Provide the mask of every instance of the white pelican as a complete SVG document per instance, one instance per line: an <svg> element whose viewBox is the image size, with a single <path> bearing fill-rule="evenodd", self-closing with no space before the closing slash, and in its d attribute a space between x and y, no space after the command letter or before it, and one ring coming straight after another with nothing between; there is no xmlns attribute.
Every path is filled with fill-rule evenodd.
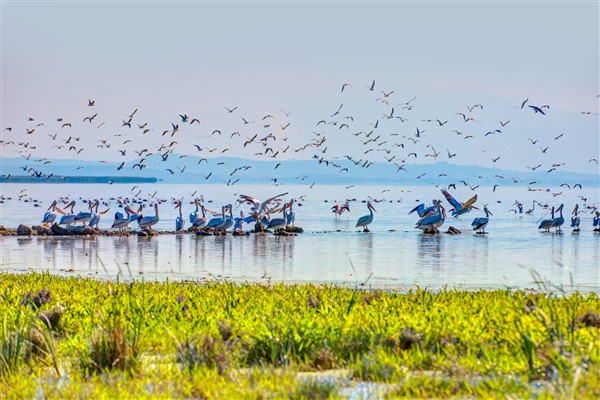
<svg viewBox="0 0 600 400"><path fill-rule="evenodd" d="M285 212L287 223L286 221L286 226L290 226L290 224L293 228L295 225L295 219L296 213L293 209L293 203L296 201L293 197L287 205L288 210L286 214Z"/></svg>
<svg viewBox="0 0 600 400"><path fill-rule="evenodd" d="M58 201L54 200L47 210L47 211L44 215L42 222L44 226L46 226L50 225L56 220L57 216L58 215L56 211L57 202Z"/></svg>
<svg viewBox="0 0 600 400"><path fill-rule="evenodd" d="M125 228L131 228L131 222L136 220L141 216L138 214L142 209L138 209L138 213L136 214L127 204L124 209L126 213L124 216L121 212L115 212L115 219L111 227L112 228L124 229Z"/></svg>
<svg viewBox="0 0 600 400"><path fill-rule="evenodd" d="M573 229L574 227L573 232L579 232L580 230L579 225L580 227L581 218L580 220L579 213L580 213L578 204L576 204L574 210L572 211L571 226Z"/></svg>
<svg viewBox="0 0 600 400"><path fill-rule="evenodd" d="M287 204L284 204L283 208L282 209L283 217L281 218L271 218L267 226L265 227L268 229L272 229L276 233L278 230L285 229L287 222L287 218L285 212Z"/></svg>
<svg viewBox="0 0 600 400"><path fill-rule="evenodd" d="M195 200L194 198L195 210L195 211L189 214L189 222L192 224L194 224L195 220L198 218L199 202L197 198Z"/></svg>
<svg viewBox="0 0 600 400"><path fill-rule="evenodd" d="M102 215L106 214L110 209L110 207L108 208L104 211L100 212L98 211L99 205L99 201L94 202L95 208L95 213L94 211L92 217L89 222L88 226L93 227L95 226L97 229ZM94 206L92 206L93 210Z"/></svg>
<svg viewBox="0 0 600 400"><path fill-rule="evenodd" d="M197 198L195 201L197 210L199 205L202 211L202 217L197 216L197 214L192 224L194 229L200 229L205 227L207 223L206 215L204 206L203 206Z"/></svg>
<svg viewBox="0 0 600 400"><path fill-rule="evenodd" d="M279 197L289 194L286 192L269 198L261 202L257 199L250 196L244 195L239 195L240 199L236 201L241 204L246 202L253 205L252 211L257 214L255 220L260 222L261 228L262 229L264 222L263 222L269 212L268 207L271 202Z"/></svg>
<svg viewBox="0 0 600 400"><path fill-rule="evenodd" d="M424 231L435 232L438 228L442 226L445 221L446 216L445 209L441 204L441 201L438 200L435 207L434 212L427 215L420 219L417 223L415 227Z"/></svg>
<svg viewBox="0 0 600 400"><path fill-rule="evenodd" d="M454 208L452 215L456 217L465 213L470 212L472 208L477 209L477 207L473 206L477 199L477 195L475 195L467 201L463 203L458 202L447 190L441 189L441 191L444 195L448 201Z"/></svg>
<svg viewBox="0 0 600 400"><path fill-rule="evenodd" d="M553 227L557 228L555 233L561 233L561 231L560 227L564 224L563 209L564 204L561 204L556 211L560 213L559 217L553 218L552 222L550 227L553 228Z"/></svg>
<svg viewBox="0 0 600 400"><path fill-rule="evenodd" d="M182 215L182 211L181 208L182 204L181 200L178 200L177 199L175 208L178 209L179 209L179 215L176 219L176 226L175 230L178 231L182 230L185 222L185 220Z"/></svg>
<svg viewBox="0 0 600 400"><path fill-rule="evenodd" d="M140 228L141 229L145 229L147 228L151 230L151 227L155 225L155 224L159 222L159 218L158 203L154 202L155 215L153 216L146 216L148 217L140 216L138 219L138 224Z"/></svg>
<svg viewBox="0 0 600 400"><path fill-rule="evenodd" d="M367 226L372 223L374 215L372 211L376 211L374 207L372 205L370 201L368 201L367 204L368 209L370 213L369 215L363 216L358 219L356 223L355 227L359 227L360 226L364 227L364 232L369 232Z"/></svg>
<svg viewBox="0 0 600 400"><path fill-rule="evenodd" d="M88 211L83 211L76 214L74 219L74 223L78 223L81 222L83 226L92 219L92 212L91 212L93 208L97 204L91 202L91 200L88 200L87 205L88 203Z"/></svg>
<svg viewBox="0 0 600 400"><path fill-rule="evenodd" d="M485 234L485 228L489 221L489 216L493 214L487 209L487 205L484 205L484 207L483 211L485 212L486 216L486 217L475 218L472 223L473 230L477 231L477 233Z"/></svg>
<svg viewBox="0 0 600 400"><path fill-rule="evenodd" d="M225 231L234 225L234 220L232 212L232 205L228 204L225 209L229 212L229 215L225 214L224 215L224 222L221 228Z"/></svg>
<svg viewBox="0 0 600 400"><path fill-rule="evenodd" d="M549 219L542 220L538 228L539 229L543 229L546 231L544 232L549 232L550 227L551 228L554 217L555 211L554 207L552 207L551 212L551 218Z"/></svg>
<svg viewBox="0 0 600 400"><path fill-rule="evenodd" d="M75 219L76 215L74 214L74 210L73 210L76 203L74 199L62 210L61 214L63 214L59 222L59 225L65 225L68 227L75 222ZM70 213L65 212L69 208L71 209ZM57 210L61 210L57 207L56 208Z"/></svg>
<svg viewBox="0 0 600 400"><path fill-rule="evenodd" d="M225 206L222 206L222 212L221 214L217 214L214 218L210 219L206 224L205 228L211 228L215 230L216 230L221 227L222 227L225 221Z"/></svg>

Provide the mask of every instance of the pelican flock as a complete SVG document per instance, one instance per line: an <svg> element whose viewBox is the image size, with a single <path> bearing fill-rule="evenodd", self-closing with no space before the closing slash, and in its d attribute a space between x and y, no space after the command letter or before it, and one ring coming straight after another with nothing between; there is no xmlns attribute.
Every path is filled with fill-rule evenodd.
<svg viewBox="0 0 600 400"><path fill-rule="evenodd" d="M123 177L145 177L157 172L184 179L188 184L194 180L229 187L250 182L249 175L257 166L243 159L232 161L217 158L236 154L274 163L264 175L264 181L276 186L294 183L302 186L306 196L318 185L321 175L306 170L291 179L286 169L290 159L308 160L325 175L335 174L351 183L354 173L368 173L375 168L385 169L390 177L405 177L429 185L441 186L450 216L456 218L476 210L477 188L493 185L493 196L511 186L521 187L537 197L526 212L521 201L515 201L513 213L524 218L551 208L543 196L555 198L560 204L567 192L580 191L585 183L562 182L557 190L542 186L541 179L493 173L510 159L536 177L554 176L567 168L561 148L577 139L565 130L544 133L544 123L555 117L554 109L541 99L514 99L511 106L495 109L478 101L447 106L446 110L427 110L421 96L382 86L381 81L370 77L361 83L342 82L332 94L332 103L316 115L298 117L298 112L281 106L259 112L234 101L219 105L219 112L212 116L201 110L167 110L163 122L136 105L112 115L100 100L85 98L78 104L85 108L44 120L32 115L2 128L3 157L13 156L21 161L20 172L2 175L2 181L10 183L19 177L41 182L65 182L69 177L59 174L48 155L82 162L76 171L92 168L91 158L104 168L112 169L114 176L106 177L106 184L111 185ZM256 197L242 194L222 205L221 210L209 210L201 195L192 198L193 210L186 222L181 212L184 198L180 196L175 231L183 231L187 222L191 230L216 233L241 230L244 225L256 231L282 230L280 220L285 219L285 227L294 227L296 218L293 198L283 202L287 192L260 201ZM85 206L75 213L75 201L52 203L41 222L50 227L60 215L59 225L74 228L102 226L101 215L115 204L105 200L80 200ZM489 171L470 178L453 176L442 163L425 172L412 162L452 160L466 163L474 153L486 153L478 162ZM135 223L141 229L151 230L159 221L159 197L156 193L146 202L154 207L154 215L138 215L133 212L134 205L116 214L112 225L117 229L128 229ZM426 232L436 232L446 220L446 208L438 198L430 206L420 205L411 210L420 216L416 226ZM598 207L596 203L585 199L572 215L571 226L578 230L586 214L592 218ZM564 206L559 205L551 221L540 223L540 230L562 232ZM358 220L355 227L367 231L374 225L373 202L367 201L368 214ZM586 164L597 166L598 154L593 145L580 149L582 160L589 160ZM331 207L337 219L350 212L350 203L346 201ZM512 158L498 152L500 142L509 144L520 154ZM461 184L474 193L459 201L452 193ZM242 203L252 207L235 218L233 213ZM576 118L588 118L599 115L583 109ZM485 209L487 223L474 231L485 232L491 213ZM142 189L136 185L131 191L137 199ZM298 122L314 124L312 133ZM341 198L355 184L350 184L338 194ZM524 127L531 131L527 137L521 134ZM29 197L25 188L19 199ZM359 114L352 112L358 108L365 110ZM30 201L36 207L42 205L37 201ZM100 213L99 206L109 207Z"/></svg>

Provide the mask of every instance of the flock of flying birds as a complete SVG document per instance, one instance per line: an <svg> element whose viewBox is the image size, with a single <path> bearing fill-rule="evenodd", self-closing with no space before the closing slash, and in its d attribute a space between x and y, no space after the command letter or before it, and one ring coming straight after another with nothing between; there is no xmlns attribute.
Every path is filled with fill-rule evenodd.
<svg viewBox="0 0 600 400"><path fill-rule="evenodd" d="M419 102L417 96L400 100L394 90L381 90L374 80L366 85L342 84L339 93L342 103L314 121L314 130L308 139L304 133L296 131L291 117L293 112L281 109L267 114L250 117L237 106L223 106L223 118L227 118L227 128L214 126L200 115L189 115L184 112L174 115L173 120L161 127L153 126L141 116L142 112L136 107L117 122L105 118L93 99L88 99L85 113L76 119L57 118L53 121L39 121L33 117L27 118L22 131L4 127L1 143L5 156L11 150L23 159L22 174L51 182L65 178L52 173L52 159L36 156L37 152L47 154L47 147L53 149L54 158L102 158L105 153L123 160L115 164L115 175L134 175L147 167L162 168L170 174L201 173L205 183L215 183L218 178L228 187L244 180L244 173L254 167L250 163L231 165L227 162L218 162L211 171L207 169L209 159L241 151L258 159L276 161L271 176L266 177L275 185L283 184L279 174L285 167L286 161L294 157L311 159L322 168L342 174L350 174L359 169L368 169L378 162L390 165L390 174L410 174L410 160L429 158L433 161L452 160L458 153L449 149L436 149L441 134L456 140L482 142L482 151L490 153L490 166L495 166L502 157L492 153L497 145L492 138L511 134L511 120L498 117L493 121L484 121L480 114L484 108L483 104L471 104L450 114L447 118L413 118ZM533 138L520 136L516 139L531 147L533 159L541 161L525 166L532 171L544 171L549 174L564 168L565 162L550 162L545 157L552 145L568 138L568 133L561 133L548 139ZM343 98L352 90L363 92L379 111L371 120L360 120L348 112ZM537 181L524 182L497 174L493 177L475 176L476 179L490 178L494 180L494 192L506 182L525 185L528 190L550 193L555 197L560 196L563 190L575 190L582 185L560 184L560 191L537 187ZM518 112L529 113L531 118L546 118L551 111L548 104L533 104L528 98L513 106ZM446 194L460 183L474 191L480 186L477 182L458 181L441 170L436 179L448 179L443 192L456 211L458 202L450 200ZM446 213L441 204L434 204L425 214L419 213L421 219L433 216L440 218ZM352 142L361 150L342 155L335 148ZM308 175L300 175L296 180L311 189L317 182ZM368 202L370 215L356 226L365 227L373 220L372 204ZM419 221L424 230L435 229L439 222L431 224ZM197 164L193 167L181 159L197 156ZM429 178L423 173L412 177L424 181ZM449 130L446 126L450 120L453 127L460 125L460 129ZM598 165L598 159L593 156L587 163ZM131 193L137 198L141 193L134 187ZM9 174L1 176L8 182L13 177ZM230 207L221 211L222 216L231 211ZM583 210L596 207L584 203ZM594 112L582 111L581 114L598 115ZM486 219L491 213L485 207ZM107 161L97 160L102 164L110 165ZM160 198L152 196L156 205ZM148 143L160 143L153 147Z"/></svg>

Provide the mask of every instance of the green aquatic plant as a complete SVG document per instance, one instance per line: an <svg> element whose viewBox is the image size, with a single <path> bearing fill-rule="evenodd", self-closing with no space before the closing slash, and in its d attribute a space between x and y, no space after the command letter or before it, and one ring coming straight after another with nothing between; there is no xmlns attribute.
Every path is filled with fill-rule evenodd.
<svg viewBox="0 0 600 400"><path fill-rule="evenodd" d="M389 397L516 397L587 398L600 396L600 335L599 318L600 300L596 294L564 293L551 286L548 291L464 291L445 288L438 292L420 289L403 292L349 288L332 285L295 285L219 282L176 282L106 281L81 277L63 278L47 274L0 275L0 309L2 313L2 348L0 397L67 397L316 398L346 397L359 383ZM48 301L30 301L42 290L46 288ZM319 379L331 373L344 377L329 381ZM304 374L314 374L314 380L304 380Z"/></svg>

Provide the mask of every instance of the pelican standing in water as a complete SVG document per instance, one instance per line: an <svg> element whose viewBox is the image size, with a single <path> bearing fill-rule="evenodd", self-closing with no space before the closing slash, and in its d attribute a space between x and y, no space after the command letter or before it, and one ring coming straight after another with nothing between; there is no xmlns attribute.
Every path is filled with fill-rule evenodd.
<svg viewBox="0 0 600 400"><path fill-rule="evenodd" d="M471 225L478 235L479 234L486 234L485 229L489 221L489 216L493 214L487 209L487 205L484 205L484 211L486 215L486 217L475 218L473 221Z"/></svg>
<svg viewBox="0 0 600 400"><path fill-rule="evenodd" d="M176 202L175 209L179 209L179 214L175 221L176 225L175 229L177 232L183 229L184 224L185 220L182 214L181 205L182 207L182 201L180 200L176 200Z"/></svg>
<svg viewBox="0 0 600 400"><path fill-rule="evenodd" d="M571 224L570 226L573 228L573 232L579 232L580 230L579 226L581 221L579 215L579 207L577 203L572 213Z"/></svg>
<svg viewBox="0 0 600 400"><path fill-rule="evenodd" d="M544 232L549 232L550 227L551 228L555 213L554 207L552 207L551 212L551 218L549 219L542 220L538 228L539 229L544 229Z"/></svg>
<svg viewBox="0 0 600 400"><path fill-rule="evenodd" d="M596 211L595 213L595 217L593 219L593 227L594 227L593 231L596 232L600 232L600 211Z"/></svg>
<svg viewBox="0 0 600 400"><path fill-rule="evenodd" d="M47 210L47 211L44 215L42 222L43 226L48 226L50 225L56 220L57 216L56 208L58 201L54 200Z"/></svg>
<svg viewBox="0 0 600 400"><path fill-rule="evenodd" d="M293 204L296 200L292 198L288 204L287 205L288 210L286 214L286 218L287 222L286 221L286 226L290 226L290 224L293 228L295 225L295 219L296 213L293 209Z"/></svg>
<svg viewBox="0 0 600 400"><path fill-rule="evenodd" d="M551 228L556 228L556 233L561 233L561 229L560 228L564 223L564 219L562 209L563 211L563 204L561 204L556 211L560 212L560 215L552 220Z"/></svg>
<svg viewBox="0 0 600 400"><path fill-rule="evenodd" d="M433 200L433 205L429 207L426 208L424 204L422 203L421 203L414 208L409 212L409 215L414 212L416 211L420 218L422 218L431 214L435 211L437 203L440 201L438 200Z"/></svg>
<svg viewBox="0 0 600 400"><path fill-rule="evenodd" d="M141 215L138 217L138 224L140 229L146 229L151 230L151 227L155 225L155 224L159 222L159 215L158 204L155 200L154 204L155 214L154 216L149 216L143 217L145 216Z"/></svg>
<svg viewBox="0 0 600 400"><path fill-rule="evenodd" d="M368 215L360 217L357 221L355 227L363 227L363 232L370 232L367 226L373 222L374 215L373 212L374 210L376 213L376 209L373 206L369 200L367 203L367 207L370 213Z"/></svg>
<svg viewBox="0 0 600 400"><path fill-rule="evenodd" d="M267 226L265 227L268 229L273 229L274 233L276 233L281 230L286 228L287 221L286 212L287 204L284 204L283 208L282 209L283 217L281 218L271 218Z"/></svg>
<svg viewBox="0 0 600 400"><path fill-rule="evenodd" d="M418 221L415 228L423 230L426 233L437 233L439 227L440 227L445 223L446 215L445 208L441 205L441 201L438 199L433 212L425 216Z"/></svg>

